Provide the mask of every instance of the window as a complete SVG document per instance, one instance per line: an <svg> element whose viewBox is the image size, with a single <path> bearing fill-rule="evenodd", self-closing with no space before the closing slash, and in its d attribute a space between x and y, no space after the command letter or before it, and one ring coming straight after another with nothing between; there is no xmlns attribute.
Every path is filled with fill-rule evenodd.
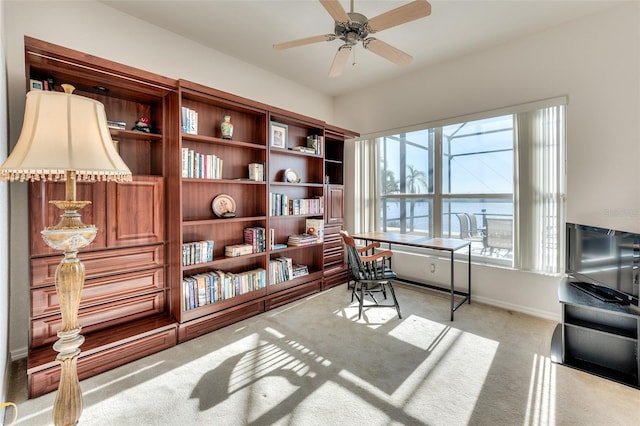
<svg viewBox="0 0 640 426"><path fill-rule="evenodd" d="M433 237L462 238L471 241L472 256L488 263L507 265L521 269L547 273L560 273L561 224L564 218L565 165L564 160L564 99L555 99L462 120L456 120L357 141L356 156L377 166L375 179L369 174L356 174L360 194L375 194L375 203L359 203L364 210L375 208L376 213L368 229L359 228L355 231L378 230L423 235ZM369 146L367 159L358 154L366 142ZM371 212L357 214L371 216Z"/></svg>

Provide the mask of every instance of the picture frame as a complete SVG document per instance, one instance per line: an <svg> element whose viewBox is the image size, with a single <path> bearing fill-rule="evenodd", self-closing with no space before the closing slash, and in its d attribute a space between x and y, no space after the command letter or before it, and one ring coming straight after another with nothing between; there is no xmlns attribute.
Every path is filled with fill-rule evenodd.
<svg viewBox="0 0 640 426"><path fill-rule="evenodd" d="M43 82L38 80L30 79L30 90L44 90L44 86Z"/></svg>
<svg viewBox="0 0 640 426"><path fill-rule="evenodd" d="M288 125L280 123L274 122L270 122L270 143L271 147L280 148L286 148L287 141L288 135Z"/></svg>

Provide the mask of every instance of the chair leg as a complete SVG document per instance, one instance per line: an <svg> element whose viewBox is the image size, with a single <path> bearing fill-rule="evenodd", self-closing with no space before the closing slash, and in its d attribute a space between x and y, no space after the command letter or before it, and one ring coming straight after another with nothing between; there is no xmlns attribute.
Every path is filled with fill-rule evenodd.
<svg viewBox="0 0 640 426"><path fill-rule="evenodd" d="M359 313L358 320L362 319L361 318L363 308L364 298L365 293L367 285L363 283L360 284L360 289L359 308Z"/></svg>
<svg viewBox="0 0 640 426"><path fill-rule="evenodd" d="M398 315L400 319L402 318L399 304L396 297L395 292L391 283L391 281L388 282L389 289L391 293Z"/></svg>

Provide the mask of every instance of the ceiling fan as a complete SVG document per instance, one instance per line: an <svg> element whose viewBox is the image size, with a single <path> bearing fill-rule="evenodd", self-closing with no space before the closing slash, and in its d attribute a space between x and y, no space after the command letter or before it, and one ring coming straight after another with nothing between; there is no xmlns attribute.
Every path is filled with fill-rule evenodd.
<svg viewBox="0 0 640 426"><path fill-rule="evenodd" d="M276 50L285 49L325 41L341 40L345 43L338 48L329 72L329 77L335 77L341 75L350 53L355 45L361 41L364 48L398 65L407 65L413 60L412 56L388 44L369 35L395 26L428 16L431 12L431 7L427 0L415 0L409 3L381 14L371 19L359 13L353 11L354 0L351 0L350 13L346 12L338 0L318 0L335 21L334 33L309 37L273 45Z"/></svg>

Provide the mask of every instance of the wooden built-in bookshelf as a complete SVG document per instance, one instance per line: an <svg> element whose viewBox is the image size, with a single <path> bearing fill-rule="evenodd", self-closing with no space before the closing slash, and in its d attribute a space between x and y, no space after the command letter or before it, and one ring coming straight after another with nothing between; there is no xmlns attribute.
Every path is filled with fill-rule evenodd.
<svg viewBox="0 0 640 426"><path fill-rule="evenodd" d="M347 277L341 240L336 239L343 222L343 140L356 134L317 120L191 82L167 78L25 36L26 82L29 91L31 79L45 81L57 91L63 82L76 86L75 93L104 103L108 120L127 124L110 131L121 155L134 175L132 183L78 183L77 198L93 201L81 212L84 223L95 223L99 231L94 242L80 252L87 272L79 316L85 341L78 362L79 378L83 379L346 281ZM30 183L29 197L31 281L30 285L29 348L27 368L30 398L57 389L60 371L52 347L60 319L53 277L61 255L42 242L40 230L57 222L59 212L47 203L64 195L63 183ZM212 292L202 303L186 305L184 279L219 272L235 274L264 270L266 279L261 285L249 284L233 296L216 300ZM290 199L314 200L319 209L296 214L272 214L270 193L283 194ZM263 251L229 257L224 247L244 244L246 228L263 228L266 241ZM291 235L305 234L308 219L324 224L324 241L295 246L287 244ZM276 283L270 276L270 263L286 257L301 275ZM212 200L223 193L235 200L235 217L218 218L212 209ZM215 163L219 174L186 174L184 159L197 154L210 167ZM184 261L183 245L194 246L203 241L213 242L211 256L201 256L198 262ZM285 146L271 146L270 122L287 125ZM316 135L321 144L316 152L302 152L291 149L305 144L308 136ZM150 117L151 133L130 130L141 116ZM197 128L183 129L183 111L197 114ZM226 116L231 116L233 138L223 139L220 126ZM249 164L261 165L263 180L249 180ZM293 168L301 180L297 183L284 180L283 172Z"/></svg>

